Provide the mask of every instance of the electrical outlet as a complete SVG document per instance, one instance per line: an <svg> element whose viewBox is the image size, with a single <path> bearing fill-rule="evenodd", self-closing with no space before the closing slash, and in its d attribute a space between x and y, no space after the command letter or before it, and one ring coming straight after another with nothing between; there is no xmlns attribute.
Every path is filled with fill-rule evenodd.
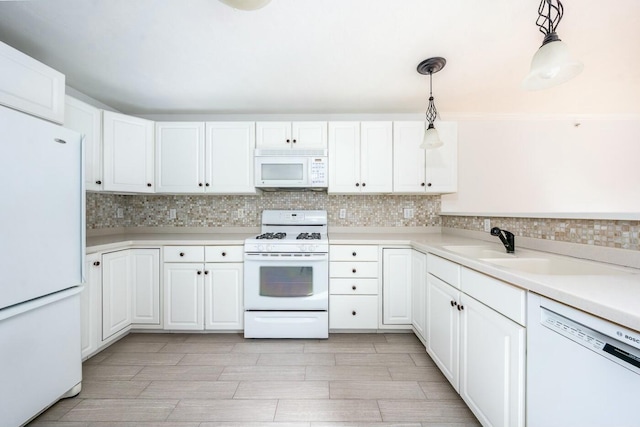
<svg viewBox="0 0 640 427"><path fill-rule="evenodd" d="M413 218L414 214L414 209L412 208L404 208L403 211L403 215L405 219L409 219Z"/></svg>
<svg viewBox="0 0 640 427"><path fill-rule="evenodd" d="M240 208L237 210L237 214L238 218L244 218L245 214L245 213L244 209Z"/></svg>
<svg viewBox="0 0 640 427"><path fill-rule="evenodd" d="M489 232L491 228L491 220L489 218L485 218L487 219L484 219L484 230L485 232Z"/></svg>
<svg viewBox="0 0 640 427"><path fill-rule="evenodd" d="M176 209L170 209L169 212L169 219L176 219L177 214Z"/></svg>
<svg viewBox="0 0 640 427"><path fill-rule="evenodd" d="M345 219L346 217L346 210L345 208L341 208L339 211L339 218L341 219Z"/></svg>
<svg viewBox="0 0 640 427"><path fill-rule="evenodd" d="M124 218L124 213L123 208L117 208L116 214L117 218Z"/></svg>

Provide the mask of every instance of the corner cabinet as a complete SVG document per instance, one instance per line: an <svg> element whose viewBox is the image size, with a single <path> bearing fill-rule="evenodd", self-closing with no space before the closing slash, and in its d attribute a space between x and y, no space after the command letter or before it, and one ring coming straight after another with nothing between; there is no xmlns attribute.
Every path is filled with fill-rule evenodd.
<svg viewBox="0 0 640 427"><path fill-rule="evenodd" d="M327 149L327 122L277 122L256 122L256 147L261 149L265 148L274 149Z"/></svg>
<svg viewBox="0 0 640 427"><path fill-rule="evenodd" d="M85 169L85 189L89 191L98 191L102 190L103 177L102 136L102 110L94 107L69 96L65 96L65 113L64 126L79 133L83 134L85 161L84 165Z"/></svg>
<svg viewBox="0 0 640 427"><path fill-rule="evenodd" d="M155 192L154 183L154 122L113 112L103 111L103 118L104 180L103 189L107 191L141 193L151 193Z"/></svg>
<svg viewBox="0 0 640 427"><path fill-rule="evenodd" d="M393 175L392 171L393 161L393 147L392 122L329 122L329 177L328 192L346 194L377 193L390 193L393 188Z"/></svg>
<svg viewBox="0 0 640 427"><path fill-rule="evenodd" d="M437 122L436 127L443 144L440 148L426 150L420 148L425 130L425 121L409 121L407 122L394 122L394 132L393 160L394 164L393 193L412 193L435 194L457 192L457 122Z"/></svg>
<svg viewBox="0 0 640 427"><path fill-rule="evenodd" d="M65 92L65 75L36 60L4 43L0 42L0 104L4 105L53 122L61 124L64 122Z"/></svg>

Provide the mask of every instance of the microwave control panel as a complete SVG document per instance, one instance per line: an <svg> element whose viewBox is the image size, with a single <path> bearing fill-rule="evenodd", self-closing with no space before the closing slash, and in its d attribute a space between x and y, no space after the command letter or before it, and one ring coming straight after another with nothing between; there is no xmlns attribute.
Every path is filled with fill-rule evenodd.
<svg viewBox="0 0 640 427"><path fill-rule="evenodd" d="M328 187L327 158L328 157L311 157L309 160L309 173L310 183L312 187Z"/></svg>

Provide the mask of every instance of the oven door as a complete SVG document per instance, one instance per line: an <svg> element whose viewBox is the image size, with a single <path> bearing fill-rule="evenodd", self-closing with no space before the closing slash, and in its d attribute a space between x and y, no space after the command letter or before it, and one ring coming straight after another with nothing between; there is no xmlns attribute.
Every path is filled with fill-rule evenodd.
<svg viewBox="0 0 640 427"><path fill-rule="evenodd" d="M328 254L324 253L245 253L244 272L244 302L245 310L328 310Z"/></svg>

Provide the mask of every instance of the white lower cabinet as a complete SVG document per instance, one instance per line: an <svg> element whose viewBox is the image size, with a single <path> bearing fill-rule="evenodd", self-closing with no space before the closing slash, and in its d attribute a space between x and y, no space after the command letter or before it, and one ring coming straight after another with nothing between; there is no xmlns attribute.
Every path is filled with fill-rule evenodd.
<svg viewBox="0 0 640 427"><path fill-rule="evenodd" d="M101 302L102 266L101 264L102 256L99 252L92 254L88 254L85 259L85 276L86 280L81 296L81 356L82 360L86 359L98 350L99 344L101 341L101 315L102 311Z"/></svg>
<svg viewBox="0 0 640 427"><path fill-rule="evenodd" d="M412 324L412 315L411 311L412 307L412 291L411 287L412 275L412 254L411 249L405 248L383 248L383 325L401 325L408 326Z"/></svg>
<svg viewBox="0 0 640 427"><path fill-rule="evenodd" d="M130 254L131 260L132 300L131 304L132 308L132 324L137 327L144 325L148 325L151 327L160 327L160 284L159 249L131 249Z"/></svg>
<svg viewBox="0 0 640 427"><path fill-rule="evenodd" d="M329 329L334 330L369 330L378 328L379 297L378 260L378 245L331 245L329 250L330 262Z"/></svg>
<svg viewBox="0 0 640 427"><path fill-rule="evenodd" d="M119 332L128 330L132 324L131 294L132 283L131 278L131 260L129 250L122 250L103 254L102 259L103 264L102 275L102 341L107 340Z"/></svg>
<svg viewBox="0 0 640 427"><path fill-rule="evenodd" d="M426 337L428 353L479 420L483 426L501 427L524 426L525 326L513 321L524 317L524 312L520 313L521 302L525 291L479 273L461 267L451 262L430 254L428 258ZM461 290L435 276L460 278L460 282L452 280ZM481 302L465 293L464 289L487 297ZM506 310L510 316L503 315L501 310L506 301L510 303Z"/></svg>
<svg viewBox="0 0 640 427"><path fill-rule="evenodd" d="M412 322L411 322L414 332L422 342L425 342L426 300L427 272L427 254L412 249L411 254L411 302L412 306L411 311Z"/></svg>
<svg viewBox="0 0 640 427"><path fill-rule="evenodd" d="M165 246L164 251L164 264L164 330L241 330L243 326L243 279L242 246Z"/></svg>

